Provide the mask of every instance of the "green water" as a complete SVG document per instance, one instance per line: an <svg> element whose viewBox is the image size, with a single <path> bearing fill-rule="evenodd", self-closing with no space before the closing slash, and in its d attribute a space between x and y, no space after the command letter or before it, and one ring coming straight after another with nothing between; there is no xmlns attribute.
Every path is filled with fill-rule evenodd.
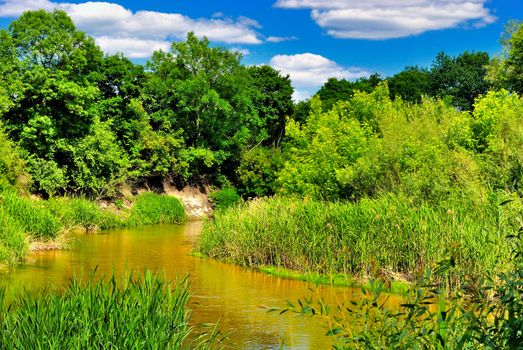
<svg viewBox="0 0 523 350"><path fill-rule="evenodd" d="M1 283L8 288L8 292L14 295L25 289L32 290L46 287L59 288L68 282L73 275L87 279L96 267L98 276L131 271L140 272L148 268L165 274L172 280L190 275L192 320L192 325L219 322L219 329L228 336L226 348L235 349L277 349L282 342L289 349L330 349L330 339L323 334L327 331L319 319L267 312L262 306L284 307L287 300L293 301L316 294L334 304L348 297L354 297L357 291L349 288L317 287L309 283L273 277L236 266L195 257L189 255L202 224L198 222L191 222L183 226L167 225L74 236L69 250L32 252L24 265L1 277Z"/></svg>

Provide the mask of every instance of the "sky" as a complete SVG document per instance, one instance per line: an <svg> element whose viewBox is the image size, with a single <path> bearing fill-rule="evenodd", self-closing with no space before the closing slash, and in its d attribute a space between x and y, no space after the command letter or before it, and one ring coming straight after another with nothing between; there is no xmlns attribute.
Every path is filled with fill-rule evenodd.
<svg viewBox="0 0 523 350"><path fill-rule="evenodd" d="M0 27L5 28L25 10L61 8L70 15L79 29L94 37L99 46L107 53L121 52L138 63L145 63L155 49L168 50L171 42L183 40L191 30L199 37L206 36L214 46L223 46L243 53L243 64L268 64L291 77L295 91L295 100L307 99L330 77L353 80L377 72L384 77L393 75L408 66L429 66L437 53L443 51L452 56L468 51L486 51L493 55L500 53L499 39L504 30L504 26L510 19L523 20L523 0L242 0L151 0L147 1L129 0L92 1L72 0L0 0Z"/></svg>

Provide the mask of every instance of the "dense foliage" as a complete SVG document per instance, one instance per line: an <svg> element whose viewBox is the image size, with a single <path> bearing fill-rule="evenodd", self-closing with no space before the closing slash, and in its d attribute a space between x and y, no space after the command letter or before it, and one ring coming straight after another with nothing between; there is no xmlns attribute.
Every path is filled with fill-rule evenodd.
<svg viewBox="0 0 523 350"><path fill-rule="evenodd" d="M236 170L242 161L241 155L256 145L269 146L280 144L284 135L286 117L292 114L292 89L289 79L268 66L246 67L240 64L240 55L222 48L210 47L208 40L196 38L191 32L185 42L174 42L169 52L156 52L144 68L121 55L106 56L95 44L92 38L77 30L70 18L63 12L29 11L10 24L8 31L1 31L0 62L0 116L9 135L20 148L33 180L33 190L47 196L66 193L80 194L98 198L115 194L117 186L125 182L172 176L182 183L193 181L221 184L237 180ZM15 181L16 173L9 175L9 182ZM1 164L16 160L3 158ZM16 172L17 167L12 164L11 169Z"/></svg>
<svg viewBox="0 0 523 350"><path fill-rule="evenodd" d="M497 190L521 193L521 186L523 159L523 102L517 95L504 90L489 93L475 102L475 109L473 113L460 112L440 100L425 99L419 104L412 105L401 100L390 100L386 85L381 85L371 93L357 93L350 100L337 103L331 110L323 112L319 101L314 98L311 102L312 110L304 125L290 120L287 129L289 140L286 145L286 162L278 177L279 192L288 195L297 195L325 199L346 199L355 200L387 193L402 193L418 202L431 202L435 204L452 200L476 203L486 202L489 191Z"/></svg>

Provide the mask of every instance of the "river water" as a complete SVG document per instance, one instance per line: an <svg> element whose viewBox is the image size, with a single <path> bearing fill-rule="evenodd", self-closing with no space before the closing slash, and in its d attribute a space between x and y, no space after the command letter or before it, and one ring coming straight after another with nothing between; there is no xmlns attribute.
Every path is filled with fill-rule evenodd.
<svg viewBox="0 0 523 350"><path fill-rule="evenodd" d="M66 285L74 275L86 279L96 267L98 276L127 272L142 272L147 269L163 273L171 280L177 280L189 275L191 298L190 305L193 325L219 322L219 330L228 336L226 348L235 349L278 349L282 343L286 349L331 349L330 338L325 336L326 329L320 319L288 314L268 313L264 307L285 307L287 300L294 301L316 295L334 305L348 298L356 298L357 289L319 286L304 282L274 277L239 267L189 255L202 226L202 222L190 222L185 225L165 225L74 236L68 250L35 252L30 254L25 264L2 276L0 283L8 288L9 294L24 290L35 290L46 287L60 287Z"/></svg>

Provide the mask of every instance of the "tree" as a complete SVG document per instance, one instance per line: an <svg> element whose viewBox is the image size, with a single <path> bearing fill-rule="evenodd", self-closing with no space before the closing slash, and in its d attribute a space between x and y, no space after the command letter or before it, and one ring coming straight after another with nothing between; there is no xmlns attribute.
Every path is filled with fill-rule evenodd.
<svg viewBox="0 0 523 350"><path fill-rule="evenodd" d="M265 126L251 100L251 78L246 68L240 65L240 54L218 47L212 48L206 38L200 40L192 33L188 33L187 41L173 43L169 54L161 51L155 52L147 67L150 71L144 90L144 108L151 116L151 122L153 129L181 135L187 148L184 158L189 163L188 168L201 169L208 174L224 172L233 177L242 149L252 147L264 139L264 134L260 132Z"/></svg>
<svg viewBox="0 0 523 350"><path fill-rule="evenodd" d="M508 48L507 68L509 76L509 79L508 79L511 89L519 94L523 94L523 23L521 23L516 31L513 32L510 38L506 44Z"/></svg>
<svg viewBox="0 0 523 350"><path fill-rule="evenodd" d="M430 73L431 90L431 95L442 98L451 98L451 104L461 110L471 110L477 97L486 93L489 88L489 84L485 79L490 58L487 52L465 52L454 58L447 55L442 51L437 56L432 65Z"/></svg>
<svg viewBox="0 0 523 350"><path fill-rule="evenodd" d="M506 26L505 33L500 40L503 47L503 51L501 55L493 60L489 66L489 73L488 80L498 88L505 88L523 95L523 22L510 21Z"/></svg>
<svg viewBox="0 0 523 350"><path fill-rule="evenodd" d="M70 78L81 77L91 71L96 70L102 57L102 52L96 45L93 38L87 36L82 32L77 30L72 20L64 11L56 10L52 13L41 10L24 12L21 17L10 24L9 30L17 50L18 58L30 68L34 66L39 66L46 69L68 71Z"/></svg>
<svg viewBox="0 0 523 350"><path fill-rule="evenodd" d="M19 79L19 70L20 66L16 56L16 50L11 36L4 30L0 30L0 117L17 104L22 85Z"/></svg>
<svg viewBox="0 0 523 350"><path fill-rule="evenodd" d="M253 66L246 68L252 80L252 92L253 90L252 102L256 109L257 113L263 124L263 130L266 134L264 145L273 145L278 147L284 134L286 118L291 115L293 108L292 96L293 90L289 76L283 76L275 69L267 65Z"/></svg>
<svg viewBox="0 0 523 350"><path fill-rule="evenodd" d="M370 93L382 80L379 74L373 74L367 78L360 78L353 82L344 79L330 78L328 80L320 89L316 94L323 102L323 110L329 110L338 101L347 101L353 96L356 91L366 92Z"/></svg>
<svg viewBox="0 0 523 350"><path fill-rule="evenodd" d="M400 97L405 101L408 101L414 103L420 103L423 95L428 95L430 92L430 73L427 69L414 66L416 67L407 67L401 72L388 79L387 79L389 87L391 98Z"/></svg>

